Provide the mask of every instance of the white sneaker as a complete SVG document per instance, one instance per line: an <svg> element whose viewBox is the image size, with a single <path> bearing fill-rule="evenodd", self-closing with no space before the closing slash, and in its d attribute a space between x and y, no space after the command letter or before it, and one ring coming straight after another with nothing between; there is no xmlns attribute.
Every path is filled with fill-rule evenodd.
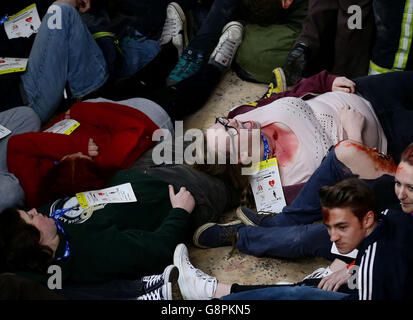
<svg viewBox="0 0 413 320"><path fill-rule="evenodd" d="M159 41L161 45L168 43L172 40L173 45L178 49L179 56L181 56L183 48L187 46L188 42L188 37L186 27L186 21L185 14L180 6L175 2L170 2L167 7L166 17L161 37Z"/></svg>
<svg viewBox="0 0 413 320"><path fill-rule="evenodd" d="M333 273L329 267L325 268L321 268L323 267L317 269L310 274L303 278L303 281L307 279L314 279L323 278Z"/></svg>
<svg viewBox="0 0 413 320"><path fill-rule="evenodd" d="M215 293L218 282L216 278L208 275L193 266L189 260L188 251L184 244L178 244L174 253L174 265L178 267L179 273L178 284L184 300L209 300L213 298Z"/></svg>
<svg viewBox="0 0 413 320"><path fill-rule="evenodd" d="M210 57L209 62L213 64L217 64L224 67L224 68L228 68L231 64L237 50L242 41L243 31L244 27L241 23L236 21L233 21L226 24L223 29L222 34L216 47Z"/></svg>

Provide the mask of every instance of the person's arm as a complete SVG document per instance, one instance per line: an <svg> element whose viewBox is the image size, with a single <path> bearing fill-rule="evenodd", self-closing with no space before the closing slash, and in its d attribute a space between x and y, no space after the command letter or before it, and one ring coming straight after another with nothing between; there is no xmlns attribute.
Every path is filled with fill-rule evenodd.
<svg viewBox="0 0 413 320"><path fill-rule="evenodd" d="M344 130L347 135L347 139L354 141L358 143L363 144L362 134L365 124L365 117L360 112L355 109L349 106L347 107L343 107L340 111L340 120Z"/></svg>
<svg viewBox="0 0 413 320"><path fill-rule="evenodd" d="M8 169L12 173L18 178L26 195L26 204L32 207L36 207L39 203L37 197L40 182L43 176L52 169L56 160L58 161L66 155L77 152L81 152L87 154L88 150L88 143L87 139L73 137L59 134L38 132L36 133L26 133L13 136L9 139L7 155Z"/></svg>
<svg viewBox="0 0 413 320"><path fill-rule="evenodd" d="M233 118L237 115L253 110L257 107L261 107L281 98L286 97L306 98L306 96L312 96L309 94L320 94L332 91L334 82L338 76L331 74L324 70L319 73L308 78L303 78L290 89L276 94L268 98L264 98L259 101L255 106L247 105L242 105L231 110L228 114L228 118Z"/></svg>
<svg viewBox="0 0 413 320"><path fill-rule="evenodd" d="M153 231L139 230L130 229L114 234L113 240L109 247L111 253L107 256L109 269L105 272L113 272L126 274L131 273L151 274L156 270L163 269L166 265L171 264L174 250L177 244L187 241L190 214L195 206L195 201L192 195L185 188L181 188L178 193L174 193L172 186L169 186L170 198L172 207L168 215L157 229ZM112 270L113 266L117 266L118 270ZM121 251L116 249L121 247Z"/></svg>
<svg viewBox="0 0 413 320"><path fill-rule="evenodd" d="M145 114L140 111L127 106L110 103L89 103L88 102L75 104L70 111L70 118L75 119L82 124L92 125L103 134L94 136L94 141L99 148L99 154L95 160L102 168L126 168L133 164L140 155L156 143L152 140L152 132L159 128Z"/></svg>

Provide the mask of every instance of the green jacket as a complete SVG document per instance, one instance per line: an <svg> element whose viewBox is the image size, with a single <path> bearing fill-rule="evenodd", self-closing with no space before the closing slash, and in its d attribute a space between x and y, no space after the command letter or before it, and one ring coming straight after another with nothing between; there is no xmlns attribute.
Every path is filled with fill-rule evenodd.
<svg viewBox="0 0 413 320"><path fill-rule="evenodd" d="M70 255L67 259L55 262L62 267L63 283L74 282L80 283L91 282L103 282L118 279L138 279L143 275L159 273L168 265L173 262L173 253L177 244L186 241L189 222L189 214L183 209L173 209L170 204L168 184L157 179L133 170L123 170L116 174L108 186L113 186L130 182L138 202L122 204L107 204L103 207L92 212L80 214L71 213L59 219L66 233L70 248ZM39 212L47 214L56 209L69 206L77 199L68 198L40 208ZM65 248L65 242L62 235L56 257L62 256Z"/></svg>
<svg viewBox="0 0 413 320"><path fill-rule="evenodd" d="M262 26L255 24L246 24L242 43L238 49L235 61L239 68L243 70L258 82L266 83L270 82L273 69L277 67L285 67L287 55L291 50L302 29L302 24L307 14L308 0L294 0L286 15L285 19L278 24L274 24L269 26Z"/></svg>

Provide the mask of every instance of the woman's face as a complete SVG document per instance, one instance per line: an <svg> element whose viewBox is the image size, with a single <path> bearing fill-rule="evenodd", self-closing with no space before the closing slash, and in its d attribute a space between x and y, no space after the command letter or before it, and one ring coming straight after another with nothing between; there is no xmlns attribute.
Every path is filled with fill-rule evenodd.
<svg viewBox="0 0 413 320"><path fill-rule="evenodd" d="M39 231L41 236L40 241L41 244L45 244L48 239L52 239L57 233L57 228L55 223L53 219L46 216L38 213L36 209L32 209L28 211L18 210L21 218L28 224L32 225Z"/></svg>
<svg viewBox="0 0 413 320"><path fill-rule="evenodd" d="M229 119L225 121L218 121L214 125L207 129L206 137L208 150L215 150L215 153L219 155L229 155L231 153L237 156L237 162L247 163L247 157L251 157L254 155L260 160L261 146L260 129L261 127L259 123L253 121L241 122L235 119Z"/></svg>
<svg viewBox="0 0 413 320"><path fill-rule="evenodd" d="M400 201L401 207L404 213L413 213L413 166L406 162L401 162L397 168L395 178L395 191L396 195Z"/></svg>

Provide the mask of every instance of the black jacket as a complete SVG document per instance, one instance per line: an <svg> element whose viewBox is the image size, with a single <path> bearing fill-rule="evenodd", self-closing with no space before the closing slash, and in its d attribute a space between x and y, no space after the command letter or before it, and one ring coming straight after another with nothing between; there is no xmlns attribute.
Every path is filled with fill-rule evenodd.
<svg viewBox="0 0 413 320"><path fill-rule="evenodd" d="M359 300L394 300L413 299L413 233L413 217L399 210L394 210L390 209L383 212L380 216L378 225L375 229L360 245L358 249L358 255L356 259L356 265L359 266L357 280L357 285L358 291L357 296Z"/></svg>

